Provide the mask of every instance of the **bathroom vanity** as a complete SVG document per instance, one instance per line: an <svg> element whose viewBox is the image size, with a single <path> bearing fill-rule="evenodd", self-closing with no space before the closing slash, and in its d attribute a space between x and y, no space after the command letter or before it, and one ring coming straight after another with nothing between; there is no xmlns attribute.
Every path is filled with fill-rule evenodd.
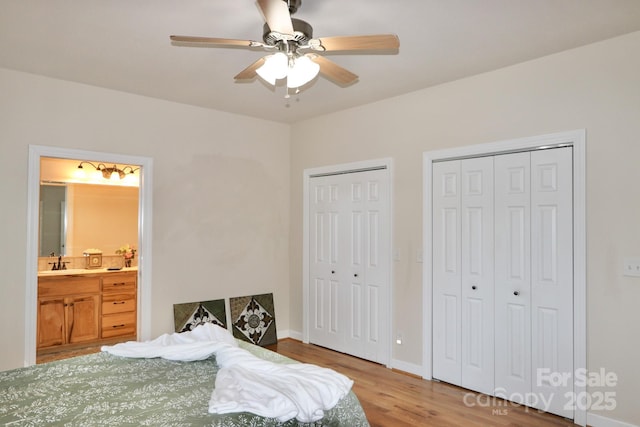
<svg viewBox="0 0 640 427"><path fill-rule="evenodd" d="M117 271L82 269L39 272L38 277L38 297L37 348L38 352L78 347L89 344L98 344L117 341L135 340L137 330L137 268L133 267Z"/></svg>

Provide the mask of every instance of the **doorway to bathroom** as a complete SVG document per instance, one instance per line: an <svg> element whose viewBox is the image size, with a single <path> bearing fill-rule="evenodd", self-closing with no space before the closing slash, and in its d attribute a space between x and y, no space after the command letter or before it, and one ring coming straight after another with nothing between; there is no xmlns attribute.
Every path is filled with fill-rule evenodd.
<svg viewBox="0 0 640 427"><path fill-rule="evenodd" d="M27 238L25 321L25 366L34 364L36 360L37 318L37 292L40 237L40 204L41 160L45 158L67 159L71 160L84 159L100 160L104 165L136 165L139 169L139 190L137 216L138 267L137 334L138 339L149 339L150 331L151 260L152 192L152 159L145 157L43 146L30 145L29 150L27 223L28 221Z"/></svg>

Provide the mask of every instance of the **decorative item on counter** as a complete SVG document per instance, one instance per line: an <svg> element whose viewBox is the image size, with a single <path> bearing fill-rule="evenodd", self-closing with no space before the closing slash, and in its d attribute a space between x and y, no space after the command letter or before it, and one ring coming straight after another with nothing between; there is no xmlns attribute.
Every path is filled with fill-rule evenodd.
<svg viewBox="0 0 640 427"><path fill-rule="evenodd" d="M85 258L85 268L89 269L102 268L102 252L100 249L92 248L91 249L87 249L82 253Z"/></svg>
<svg viewBox="0 0 640 427"><path fill-rule="evenodd" d="M122 255L124 259L124 263L125 267L131 267L132 263L132 261L135 257L136 249L127 244L127 245L122 246L118 249L116 250L116 254L121 255Z"/></svg>

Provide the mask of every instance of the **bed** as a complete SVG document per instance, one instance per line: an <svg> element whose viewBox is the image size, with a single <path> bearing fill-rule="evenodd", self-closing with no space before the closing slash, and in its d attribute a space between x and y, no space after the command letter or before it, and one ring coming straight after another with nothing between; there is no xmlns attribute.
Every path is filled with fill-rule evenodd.
<svg viewBox="0 0 640 427"><path fill-rule="evenodd" d="M351 391L332 408L324 412L323 418L315 422L303 423L295 419L284 422L247 413L215 414L207 412L216 376L220 369L215 354L203 360L187 362L166 360L162 358L130 358L117 356L103 352L8 371L0 372L0 425L7 426L191 426L343 426L356 427L369 425L363 410L355 394ZM239 347L262 359L279 364L293 364L297 362L264 348L238 341Z"/></svg>

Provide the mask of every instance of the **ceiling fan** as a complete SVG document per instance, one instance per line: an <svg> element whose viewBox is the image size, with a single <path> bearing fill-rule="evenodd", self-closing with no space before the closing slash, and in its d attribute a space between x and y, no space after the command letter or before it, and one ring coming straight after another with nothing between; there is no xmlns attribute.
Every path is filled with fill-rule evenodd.
<svg viewBox="0 0 640 427"><path fill-rule="evenodd" d="M275 87L277 80L286 79L287 91L292 88L296 91L314 79L319 73L339 85L346 86L354 83L359 76L319 54L326 52L362 52L395 53L399 47L398 35L386 34L313 38L313 27L305 21L291 17L301 4L301 0L256 0L266 22L263 29L263 42L233 39L171 35L170 39L174 42L219 47L241 47L262 49L272 53L259 59L244 69L233 78L237 81L251 80L257 76Z"/></svg>

